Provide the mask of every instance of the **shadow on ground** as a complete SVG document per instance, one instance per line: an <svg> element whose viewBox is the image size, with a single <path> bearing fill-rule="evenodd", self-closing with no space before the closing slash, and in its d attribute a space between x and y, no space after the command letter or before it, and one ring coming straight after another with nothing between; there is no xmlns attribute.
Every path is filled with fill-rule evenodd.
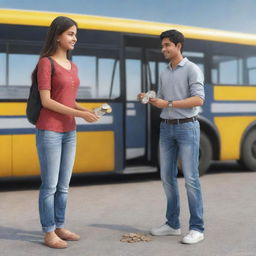
<svg viewBox="0 0 256 256"><path fill-rule="evenodd" d="M149 233L149 231L147 230L143 230L136 228L132 226L124 225L108 224L91 224L88 226L92 227L101 228L99 229L115 230L127 233L137 233L135 232L142 233Z"/></svg>
<svg viewBox="0 0 256 256"><path fill-rule="evenodd" d="M43 239L43 235L42 232L36 231L26 231L8 227L2 226L0 226L0 231L1 229L0 236L0 240L15 240L26 241L36 243L42 243Z"/></svg>

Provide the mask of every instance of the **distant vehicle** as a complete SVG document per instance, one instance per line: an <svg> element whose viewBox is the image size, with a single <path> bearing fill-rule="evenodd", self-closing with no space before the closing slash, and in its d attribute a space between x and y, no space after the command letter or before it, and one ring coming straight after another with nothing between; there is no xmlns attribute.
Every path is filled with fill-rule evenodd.
<svg viewBox="0 0 256 256"><path fill-rule="evenodd" d="M30 77L39 57L39 53L49 25L56 16L63 15L69 16L79 23L78 42L73 53L73 60L79 67L80 87L77 100L87 107L96 107L103 103L111 104L113 112L102 117L98 122L91 124L77 118L78 142L76 161L74 168L74 173L114 172L121 173L157 171L158 159L159 109L144 105L137 101L136 96L140 91L157 90L159 74L167 64L161 53L159 35L162 31L175 28L183 32L186 38L184 55L197 64L204 71L206 100L199 116L201 128L200 161L200 174L205 174L212 160L238 160L251 170L256 170L256 35L161 23L73 14L4 9L0 9L0 167L0 176L16 176L39 175L39 167L35 144L34 127L28 123L25 114L26 101L31 82Z"/></svg>

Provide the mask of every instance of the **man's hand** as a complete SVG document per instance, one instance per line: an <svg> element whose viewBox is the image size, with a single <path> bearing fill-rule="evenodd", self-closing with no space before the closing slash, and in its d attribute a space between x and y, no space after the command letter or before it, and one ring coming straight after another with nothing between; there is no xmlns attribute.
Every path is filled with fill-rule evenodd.
<svg viewBox="0 0 256 256"><path fill-rule="evenodd" d="M156 107L163 109L163 108L167 108L168 106L168 101L158 98L150 98L149 101L149 103Z"/></svg>
<svg viewBox="0 0 256 256"><path fill-rule="evenodd" d="M143 99L146 93L140 93L137 95L137 99L140 101Z"/></svg>

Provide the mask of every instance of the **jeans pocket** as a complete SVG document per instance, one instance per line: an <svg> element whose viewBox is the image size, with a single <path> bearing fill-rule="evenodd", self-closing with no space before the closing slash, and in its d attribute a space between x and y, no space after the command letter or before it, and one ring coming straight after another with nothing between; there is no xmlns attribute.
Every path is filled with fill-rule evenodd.
<svg viewBox="0 0 256 256"><path fill-rule="evenodd" d="M167 129L167 128L169 124L165 123L166 122L161 122L160 125L160 130L163 130Z"/></svg>
<svg viewBox="0 0 256 256"><path fill-rule="evenodd" d="M180 128L184 130L198 129L200 126L199 127L199 122L197 121L191 121L193 122L189 122L180 124Z"/></svg>
<svg viewBox="0 0 256 256"><path fill-rule="evenodd" d="M179 125L181 127L178 127L182 130L190 130L194 128L194 122L186 122L188 123L183 123Z"/></svg>

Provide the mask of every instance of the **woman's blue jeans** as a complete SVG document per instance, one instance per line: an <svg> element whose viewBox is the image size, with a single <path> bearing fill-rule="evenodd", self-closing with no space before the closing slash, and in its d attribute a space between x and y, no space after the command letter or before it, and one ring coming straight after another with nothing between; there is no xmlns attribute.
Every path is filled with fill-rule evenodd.
<svg viewBox="0 0 256 256"><path fill-rule="evenodd" d="M203 209L203 203L200 184L198 167L199 163L199 152L200 130L199 121L194 121L175 125L161 122L160 127L160 163L161 177L167 200L167 213L166 211L167 224L174 229L180 228L180 223L179 219L180 211L180 206L179 193L177 181L177 175L178 171L177 167L178 157L181 161L183 174L184 175L190 214L189 229L192 230L196 230L200 232L204 232Z"/></svg>
<svg viewBox="0 0 256 256"><path fill-rule="evenodd" d="M60 228L64 227L65 216L65 212L70 181L75 157L76 145L76 131L65 132L63 133L45 130L40 130L36 129L36 140L37 148L40 164L42 182L40 187L39 200L39 211L42 228L44 232L50 232L55 230L55 228Z"/></svg>

